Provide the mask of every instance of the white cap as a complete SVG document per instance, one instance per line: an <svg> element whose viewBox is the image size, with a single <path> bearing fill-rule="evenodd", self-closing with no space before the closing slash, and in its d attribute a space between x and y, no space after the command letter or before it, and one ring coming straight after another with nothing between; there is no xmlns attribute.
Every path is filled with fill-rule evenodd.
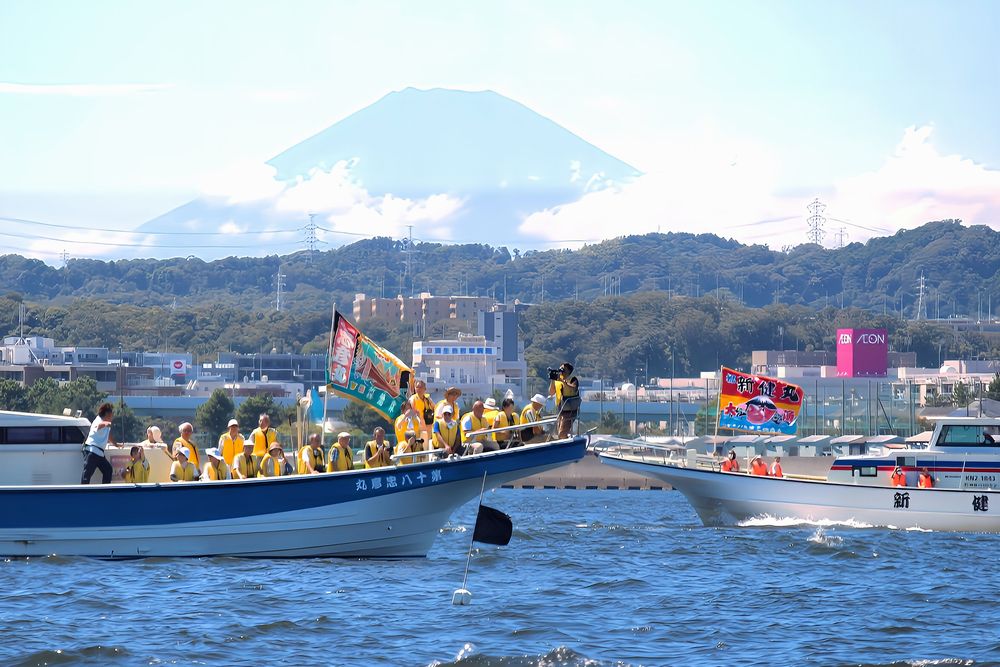
<svg viewBox="0 0 1000 667"><path fill-rule="evenodd" d="M535 394L530 400L535 403L541 404L545 404L547 400L546 397L540 394Z"/></svg>
<svg viewBox="0 0 1000 667"><path fill-rule="evenodd" d="M183 454L186 458L190 458L191 454L190 448L183 446L178 449L178 454Z"/></svg>
<svg viewBox="0 0 1000 667"><path fill-rule="evenodd" d="M451 405L446 403L441 409L441 414L448 413L453 413L454 411Z"/></svg>
<svg viewBox="0 0 1000 667"><path fill-rule="evenodd" d="M484 402L484 407L488 409L497 409L497 405L495 399L492 397L488 397Z"/></svg>
<svg viewBox="0 0 1000 667"><path fill-rule="evenodd" d="M231 419L228 423L227 427L238 426L239 426L239 422L235 419Z"/></svg>
<svg viewBox="0 0 1000 667"><path fill-rule="evenodd" d="M206 455L218 459L222 459L223 457L220 451L217 447L213 447L205 450Z"/></svg>
<svg viewBox="0 0 1000 667"><path fill-rule="evenodd" d="M348 432L341 432L337 435L338 439L343 438L348 438L352 437L350 433Z"/></svg>

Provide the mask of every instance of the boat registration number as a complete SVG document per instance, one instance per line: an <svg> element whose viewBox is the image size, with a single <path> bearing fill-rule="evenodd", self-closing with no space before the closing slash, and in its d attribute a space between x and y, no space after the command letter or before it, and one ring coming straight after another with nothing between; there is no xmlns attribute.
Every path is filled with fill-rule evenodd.
<svg viewBox="0 0 1000 667"><path fill-rule="evenodd" d="M987 475L967 474L965 477L965 486L973 488L994 488L997 481L997 475Z"/></svg>

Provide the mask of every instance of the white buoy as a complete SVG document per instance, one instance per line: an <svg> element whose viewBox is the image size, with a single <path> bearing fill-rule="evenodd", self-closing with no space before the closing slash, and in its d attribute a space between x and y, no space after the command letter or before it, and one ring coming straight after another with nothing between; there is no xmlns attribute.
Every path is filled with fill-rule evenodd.
<svg viewBox="0 0 1000 667"><path fill-rule="evenodd" d="M462 606L471 605L472 593L468 590L464 588L454 590L452 602L453 605Z"/></svg>

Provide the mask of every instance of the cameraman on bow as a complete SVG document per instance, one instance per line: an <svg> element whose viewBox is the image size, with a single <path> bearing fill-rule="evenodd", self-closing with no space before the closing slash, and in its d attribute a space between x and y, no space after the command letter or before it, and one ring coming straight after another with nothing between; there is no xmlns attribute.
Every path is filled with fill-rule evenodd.
<svg viewBox="0 0 1000 667"><path fill-rule="evenodd" d="M574 368L570 362L565 362L557 369L548 368L550 382L549 389L549 395L554 394L558 413L557 438L562 439L570 437L574 422L577 417L581 402L577 377L572 375Z"/></svg>

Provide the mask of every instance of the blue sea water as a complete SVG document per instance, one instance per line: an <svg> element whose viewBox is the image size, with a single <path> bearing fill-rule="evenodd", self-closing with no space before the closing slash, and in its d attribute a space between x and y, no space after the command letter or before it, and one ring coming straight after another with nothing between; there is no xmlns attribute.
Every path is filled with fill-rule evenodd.
<svg viewBox="0 0 1000 667"><path fill-rule="evenodd" d="M114 562L53 557L0 563L0 665L220 665L301 664L514 666L723 664L908 665L946 664L1000 665L1000 609L998 605L1000 536L812 525L703 528L679 492L498 490L487 494L485 502L513 515L515 536L508 547L477 546L467 584L474 596L471 607L452 607L451 594L462 582L475 504L461 508L440 535L426 561L167 559Z"/></svg>

